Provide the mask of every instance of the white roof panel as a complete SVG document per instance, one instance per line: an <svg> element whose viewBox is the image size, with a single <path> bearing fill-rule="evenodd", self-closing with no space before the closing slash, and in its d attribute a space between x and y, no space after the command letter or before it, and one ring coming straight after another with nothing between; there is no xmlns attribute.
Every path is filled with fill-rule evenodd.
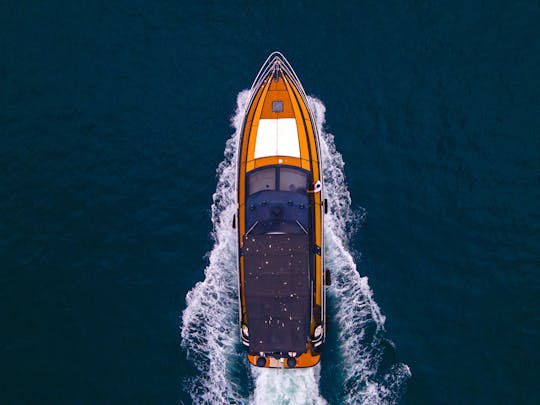
<svg viewBox="0 0 540 405"><path fill-rule="evenodd" d="M295 118L285 118L283 119L263 119L259 120L255 147L254 158L258 158L278 155L285 156L300 157L300 152L297 127Z"/></svg>
<svg viewBox="0 0 540 405"><path fill-rule="evenodd" d="M278 145L277 152L278 155L286 156L290 156L300 158L300 149L299 145L298 132L295 118L287 118L285 119L278 119L277 128L278 126L277 145Z"/></svg>

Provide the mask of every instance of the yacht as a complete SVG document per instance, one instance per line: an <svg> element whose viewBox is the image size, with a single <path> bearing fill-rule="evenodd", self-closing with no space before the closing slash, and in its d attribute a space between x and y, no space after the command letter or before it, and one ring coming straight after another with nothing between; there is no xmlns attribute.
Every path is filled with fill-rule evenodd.
<svg viewBox="0 0 540 405"><path fill-rule="evenodd" d="M239 310L241 342L247 347L248 361L255 366L269 368L302 368L315 366L320 360L320 354L326 333L326 299L325 286L329 281L329 275L324 269L324 217L327 207L324 190L318 132L313 113L303 87L291 66L281 53L275 52L269 56L254 80L238 144L237 179L237 210L233 224L238 236Z"/></svg>

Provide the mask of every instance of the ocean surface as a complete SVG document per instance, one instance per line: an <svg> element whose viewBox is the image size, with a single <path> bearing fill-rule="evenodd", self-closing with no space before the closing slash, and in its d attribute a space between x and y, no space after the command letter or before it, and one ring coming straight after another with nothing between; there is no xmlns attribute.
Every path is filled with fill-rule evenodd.
<svg viewBox="0 0 540 405"><path fill-rule="evenodd" d="M23 1L0 2L0 404L193 403L540 404L540 71L540 5L539 1L499 2L335 2ZM320 367L300 371L260 370L249 367L238 337L234 235L230 226L234 204L234 162L237 138L252 81L270 51L281 50L297 72L309 97L321 133L326 189L331 205L326 228L327 264L334 277L329 290L329 334Z"/></svg>

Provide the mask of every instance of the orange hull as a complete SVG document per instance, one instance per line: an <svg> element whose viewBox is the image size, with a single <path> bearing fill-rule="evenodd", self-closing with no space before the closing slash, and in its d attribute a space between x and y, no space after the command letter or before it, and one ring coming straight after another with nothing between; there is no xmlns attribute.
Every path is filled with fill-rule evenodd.
<svg viewBox="0 0 540 405"><path fill-rule="evenodd" d="M276 51L266 60L253 85L251 101L247 109L239 144L237 191L238 210L237 215L240 316L241 341L248 347L248 358L251 364L262 367L302 368L315 366L320 360L320 349L325 339L326 319L323 224L325 205L317 129L304 91L296 75L284 57Z"/></svg>

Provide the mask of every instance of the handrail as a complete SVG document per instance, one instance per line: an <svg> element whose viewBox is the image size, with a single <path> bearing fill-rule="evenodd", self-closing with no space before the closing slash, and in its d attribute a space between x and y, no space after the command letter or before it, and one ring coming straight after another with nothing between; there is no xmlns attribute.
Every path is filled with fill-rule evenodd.
<svg viewBox="0 0 540 405"><path fill-rule="evenodd" d="M273 51L268 57L259 71L252 85L251 90L259 88L261 84L269 75L277 70L283 70L292 80L294 85L299 91L303 97L303 98L307 98L305 91L298 77L292 67L283 54L278 51Z"/></svg>

